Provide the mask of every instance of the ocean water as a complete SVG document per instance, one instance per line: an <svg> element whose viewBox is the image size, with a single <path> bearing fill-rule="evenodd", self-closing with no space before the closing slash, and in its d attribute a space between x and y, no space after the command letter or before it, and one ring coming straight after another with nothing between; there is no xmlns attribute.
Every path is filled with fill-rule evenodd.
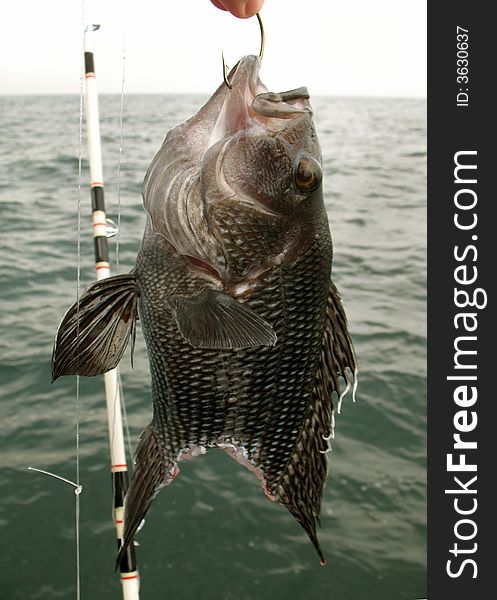
<svg viewBox="0 0 497 600"><path fill-rule="evenodd" d="M267 500L254 476L218 450L182 465L181 475L154 502L139 537L138 556L142 599L302 600L411 600L426 596L426 340L425 223L426 107L425 100L320 98L312 99L323 153L325 198L335 247L333 277L342 294L359 362L359 388L355 405L347 398L338 417L323 508L320 539L329 564L322 569L305 534L287 511ZM76 295L79 117L79 98L70 96L0 97L0 324L0 599L11 600L75 598L74 492L69 485L26 470L29 465L76 479L75 451L76 379L66 377L50 386L50 360L53 337L61 317ZM106 417L101 378L81 379L81 561L82 599L120 598L120 584L113 570L115 547L112 519ZM133 265L145 221L139 189L146 169L169 128L196 111L205 98L192 96L128 96L125 100L124 138L120 182L121 234L110 242L114 272L127 272ZM126 354L121 369L132 443L151 418L149 371L143 340L138 332L134 370ZM101 97L102 138L108 214L118 219L119 96ZM84 286L94 279L87 164L84 159L81 197L81 281ZM119 266L116 262L116 239L119 243Z"/></svg>

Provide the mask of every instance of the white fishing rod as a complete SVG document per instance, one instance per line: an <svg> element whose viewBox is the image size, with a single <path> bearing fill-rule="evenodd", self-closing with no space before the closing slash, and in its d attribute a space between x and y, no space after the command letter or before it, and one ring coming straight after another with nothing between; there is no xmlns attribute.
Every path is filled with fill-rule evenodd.
<svg viewBox="0 0 497 600"><path fill-rule="evenodd" d="M110 267L108 247L108 238L115 234L107 219L105 209L98 101L94 62L93 35L100 25L86 25L85 30L84 57L85 61L85 94L88 152L89 159L96 275L98 280L110 277ZM127 466L123 431L121 401L118 382L118 370L114 369L104 374L105 392L107 409L113 495L113 512L118 548L122 545L123 525L123 512L124 498L128 488ZM131 544L119 565L120 576L124 600L139 600L139 579L134 548Z"/></svg>

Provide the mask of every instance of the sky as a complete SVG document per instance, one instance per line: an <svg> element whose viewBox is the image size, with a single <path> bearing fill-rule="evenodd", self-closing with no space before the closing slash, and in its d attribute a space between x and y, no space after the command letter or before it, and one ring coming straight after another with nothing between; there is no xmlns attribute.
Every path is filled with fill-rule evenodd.
<svg viewBox="0 0 497 600"><path fill-rule="evenodd" d="M241 20L217 9L207 0L11 0L2 7L2 32L0 38L0 94L80 94L83 6L85 10L85 22L99 23L102 27L95 35L95 57L98 86L100 93L120 93L124 69L124 88L126 93L212 93L222 78L221 49L225 54L227 64L232 67L244 54L258 54L260 38L257 18ZM285 90L306 84L311 94L352 96L426 97L426 0L266 0L261 14L266 34L266 46L260 77L271 90Z"/></svg>

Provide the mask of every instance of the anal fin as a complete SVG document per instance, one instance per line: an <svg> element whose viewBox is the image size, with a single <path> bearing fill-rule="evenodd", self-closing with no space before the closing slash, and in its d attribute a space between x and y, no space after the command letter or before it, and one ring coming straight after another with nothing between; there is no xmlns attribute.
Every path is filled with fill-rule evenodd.
<svg viewBox="0 0 497 600"><path fill-rule="evenodd" d="M142 432L135 457L135 467L132 480L124 501L124 525L123 540L116 559L116 570L119 565L134 537L153 500L159 492L173 477L163 459L151 424Z"/></svg>

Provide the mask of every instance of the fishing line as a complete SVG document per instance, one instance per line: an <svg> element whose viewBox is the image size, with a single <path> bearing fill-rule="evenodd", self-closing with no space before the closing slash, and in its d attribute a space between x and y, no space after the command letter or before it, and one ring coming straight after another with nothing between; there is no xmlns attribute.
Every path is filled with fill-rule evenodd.
<svg viewBox="0 0 497 600"><path fill-rule="evenodd" d="M129 455L132 461L134 454L131 438L128 419L125 401L124 400L124 395L122 381L120 372L118 372L118 379L119 391L121 399L122 409L122 416L126 434L126 439Z"/></svg>
<svg viewBox="0 0 497 600"><path fill-rule="evenodd" d="M76 388L75 392L76 410L75 440L76 482L45 470L28 466L28 470L43 474L71 485L75 488L75 531L76 553L76 600L81 599L80 568L80 496L83 488L80 482L80 378L76 375ZM77 188L77 233L76 237L77 255L77 278L76 285L77 329L76 338L78 347L77 354L77 371L79 371L79 324L81 269L81 195L82 161L83 121L84 57L81 51L80 78L79 122L78 161ZM81 0L82 49L84 49L85 7L85 0Z"/></svg>
<svg viewBox="0 0 497 600"><path fill-rule="evenodd" d="M126 42L125 33L123 33L122 54L122 71L121 84L119 121L120 131L117 171L117 195L118 203L116 249L116 272L119 273L120 260L120 256L119 252L120 248L121 217L122 210L121 187L121 173L122 159L124 147L124 112L126 69ZM121 401L121 412L126 434L126 440L130 457L132 460L133 452L131 438L122 382L120 371L118 371L118 391Z"/></svg>
<svg viewBox="0 0 497 600"><path fill-rule="evenodd" d="M36 472L43 474L72 485L75 489L75 494L78 495L82 492L82 486L70 480L58 475L48 471L28 466L27 469Z"/></svg>
<svg viewBox="0 0 497 600"><path fill-rule="evenodd" d="M116 251L116 272L119 273L119 255L120 237L121 215L121 166L123 150L124 136L124 100L125 78L126 45L125 38L123 35L122 64L121 95L120 96L120 135L118 159L117 170L117 189L118 205L117 228Z"/></svg>
<svg viewBox="0 0 497 600"><path fill-rule="evenodd" d="M82 169L83 123L84 72L85 74L84 61L85 35L85 23L86 11L85 0L81 0L81 28L82 36L81 40L80 63L80 87L79 120L78 161L77 192L77 281L76 285L77 321L77 342L78 346L77 353L77 372L79 372L79 329L80 307L81 263L81 191ZM81 600L80 567L80 493L82 489L80 481L80 378L77 374L76 382L76 482L78 493L76 493L75 508L76 563L76 599Z"/></svg>

